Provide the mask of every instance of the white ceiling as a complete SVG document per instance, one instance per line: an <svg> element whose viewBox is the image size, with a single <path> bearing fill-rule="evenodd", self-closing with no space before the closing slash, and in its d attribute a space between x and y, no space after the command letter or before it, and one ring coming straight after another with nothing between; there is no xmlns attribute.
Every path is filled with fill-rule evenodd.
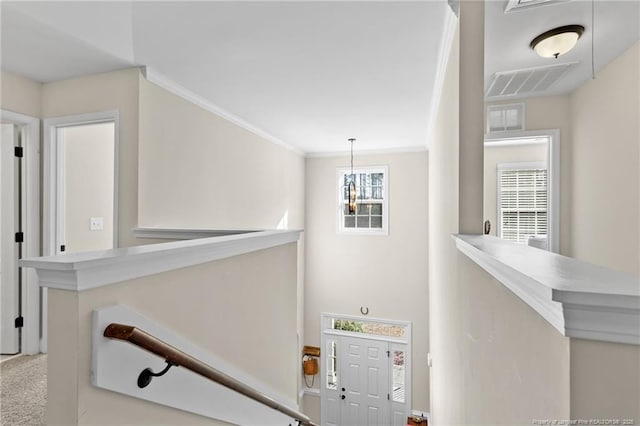
<svg viewBox="0 0 640 426"><path fill-rule="evenodd" d="M144 65L274 138L307 153L347 151L349 137L357 137L356 150L425 149L446 13L450 13L445 0L420 2L383 1L373 2L303 1L271 2L2 2L2 68L42 82L47 82L136 65Z"/></svg>
<svg viewBox="0 0 640 426"><path fill-rule="evenodd" d="M144 66L199 96L203 100L274 139L309 154L348 151L347 138L357 137L355 151L425 149L446 22L449 12L446 0L418 1L296 1L94 2L1 2L1 67L43 83L134 66ZM506 0L486 1L485 84L495 73L567 62L580 62L543 95L568 93L591 77L591 1L574 0L505 13ZM597 71L640 39L640 1L596 0L595 5L595 63ZM540 58L529 47L530 40L544 31L567 24L580 24L587 28L575 49L556 60Z"/></svg>
<svg viewBox="0 0 640 426"><path fill-rule="evenodd" d="M591 1L579 0L551 2L521 10L504 13L507 1L486 1L485 48L485 90L494 73L510 71L563 63L579 62L569 72L543 93L544 96L569 93L592 77L591 57L591 39L594 34L594 59L596 72L617 57L640 39L640 0L597 0L594 4L594 27L592 27ZM585 27L585 31L574 49L557 59L539 57L529 46L532 39L544 32L559 26L578 24Z"/></svg>

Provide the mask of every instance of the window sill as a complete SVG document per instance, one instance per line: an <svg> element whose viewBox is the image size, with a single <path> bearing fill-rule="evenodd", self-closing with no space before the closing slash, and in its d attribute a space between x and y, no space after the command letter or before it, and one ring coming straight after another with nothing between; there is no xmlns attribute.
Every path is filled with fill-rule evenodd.
<svg viewBox="0 0 640 426"><path fill-rule="evenodd" d="M564 336L601 341L640 345L640 279L634 275L608 269L550 252L484 235L453 235L458 249L508 288L543 317Z"/></svg>
<svg viewBox="0 0 640 426"><path fill-rule="evenodd" d="M388 236L388 230L384 229L377 230L367 229L353 230L355 229L339 229L336 234L343 235L348 235L371 236Z"/></svg>

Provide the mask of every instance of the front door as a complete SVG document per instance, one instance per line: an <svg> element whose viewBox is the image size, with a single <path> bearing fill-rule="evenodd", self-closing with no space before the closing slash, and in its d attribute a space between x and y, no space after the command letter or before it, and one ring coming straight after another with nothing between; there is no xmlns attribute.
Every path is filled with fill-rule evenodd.
<svg viewBox="0 0 640 426"><path fill-rule="evenodd" d="M411 408L411 323L392 320L362 318L323 313L321 320L323 325L321 355L320 410L321 426L405 426Z"/></svg>
<svg viewBox="0 0 640 426"><path fill-rule="evenodd" d="M340 371L341 381L340 422L341 426L388 426L390 421L389 380L389 342L361 338L341 336Z"/></svg>

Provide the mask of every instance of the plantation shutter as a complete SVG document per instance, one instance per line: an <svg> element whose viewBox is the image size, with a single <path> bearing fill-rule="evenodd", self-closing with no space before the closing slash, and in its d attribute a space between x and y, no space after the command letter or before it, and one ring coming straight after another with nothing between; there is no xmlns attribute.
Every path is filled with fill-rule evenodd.
<svg viewBox="0 0 640 426"><path fill-rule="evenodd" d="M526 244L529 236L547 236L547 169L531 168L529 169L499 169L498 174L500 221L500 238Z"/></svg>

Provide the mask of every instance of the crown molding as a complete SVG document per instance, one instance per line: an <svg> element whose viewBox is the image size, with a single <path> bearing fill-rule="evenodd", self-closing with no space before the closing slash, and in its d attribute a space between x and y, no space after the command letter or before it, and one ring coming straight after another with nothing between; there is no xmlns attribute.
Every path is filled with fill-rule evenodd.
<svg viewBox="0 0 640 426"><path fill-rule="evenodd" d="M409 147L404 147L383 149L361 150L354 151L354 156L365 156L382 155L397 154L419 152L426 152L427 148L424 146L411 146ZM312 152L306 154L306 158L340 157L347 155L351 152L348 150L343 151Z"/></svg>
<svg viewBox="0 0 640 426"><path fill-rule="evenodd" d="M442 93L450 54L458 21L457 16L453 9L452 3L459 7L458 1L450 2L451 7L445 15L444 29L438 56L438 65L434 82L433 96L431 100L430 112L427 127L427 141L426 145L427 151L432 145L432 141L435 122L438 114L438 109L441 103Z"/></svg>
<svg viewBox="0 0 640 426"><path fill-rule="evenodd" d="M302 156L306 155L305 151L299 149L287 143L230 112L206 99L147 66L141 67L142 73L146 80L161 87L166 90L202 108L227 120L252 133L268 141Z"/></svg>

